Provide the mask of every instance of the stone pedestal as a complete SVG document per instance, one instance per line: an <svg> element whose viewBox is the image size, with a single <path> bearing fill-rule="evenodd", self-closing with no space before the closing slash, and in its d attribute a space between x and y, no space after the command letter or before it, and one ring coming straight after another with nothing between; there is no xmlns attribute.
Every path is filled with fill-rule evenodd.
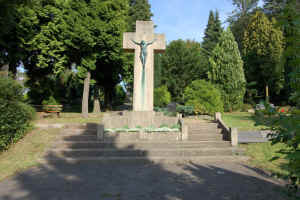
<svg viewBox="0 0 300 200"><path fill-rule="evenodd" d="M178 118L176 117L170 117L164 116L154 112L155 111L135 111L127 112L129 111L125 112L121 112L113 114L105 114L102 121L105 128L121 128L127 126L130 128L136 128L137 126L146 127L153 126L157 128L164 124L164 125L168 125L171 126L178 123Z"/></svg>

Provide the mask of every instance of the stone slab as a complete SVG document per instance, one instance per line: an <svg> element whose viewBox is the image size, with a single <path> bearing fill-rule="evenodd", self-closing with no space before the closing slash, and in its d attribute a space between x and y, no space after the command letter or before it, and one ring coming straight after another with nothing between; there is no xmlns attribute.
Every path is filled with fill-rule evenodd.
<svg viewBox="0 0 300 200"><path fill-rule="evenodd" d="M268 142L269 140L264 134L259 131L239 131L238 134L238 143L259 143Z"/></svg>

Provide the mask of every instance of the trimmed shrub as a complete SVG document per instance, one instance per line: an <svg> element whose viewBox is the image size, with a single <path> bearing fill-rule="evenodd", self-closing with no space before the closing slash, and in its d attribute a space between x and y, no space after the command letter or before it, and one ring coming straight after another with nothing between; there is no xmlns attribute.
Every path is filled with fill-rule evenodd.
<svg viewBox="0 0 300 200"><path fill-rule="evenodd" d="M241 108L241 111L244 112L248 112L248 110L253 109L253 106L249 104L243 104Z"/></svg>
<svg viewBox="0 0 300 200"><path fill-rule="evenodd" d="M23 102L23 97L22 93L23 89L17 82L10 78L0 78L0 114L1 112L0 119L0 151L7 149L9 145L16 142L24 136L31 126L30 122L34 117L35 111L32 107L28 105Z"/></svg>
<svg viewBox="0 0 300 200"><path fill-rule="evenodd" d="M155 88L154 91L154 105L158 107L163 107L167 105L171 102L171 95L169 91L168 90L166 85L162 86L158 88Z"/></svg>
<svg viewBox="0 0 300 200"><path fill-rule="evenodd" d="M52 96L50 96L49 99L45 100L42 101L42 105L59 105L60 103Z"/></svg>
<svg viewBox="0 0 300 200"><path fill-rule="evenodd" d="M126 93L121 85L117 85L115 88L115 92L114 95L115 95L113 99L113 105L115 106L119 106L124 104L126 99Z"/></svg>
<svg viewBox="0 0 300 200"><path fill-rule="evenodd" d="M186 116L194 114L194 110L193 106L186 106L182 105L178 105L176 106L176 110L179 114L180 113L184 116Z"/></svg>
<svg viewBox="0 0 300 200"><path fill-rule="evenodd" d="M1 77L0 75L0 98L9 101L23 101L23 94L24 90L22 86L17 82L11 78L7 77Z"/></svg>
<svg viewBox="0 0 300 200"><path fill-rule="evenodd" d="M212 115L216 112L223 112L223 103L221 99L221 92L210 83L204 80L195 80L197 81L193 81L185 90L184 93L185 101L185 105L189 106L193 106L195 114L207 114Z"/></svg>

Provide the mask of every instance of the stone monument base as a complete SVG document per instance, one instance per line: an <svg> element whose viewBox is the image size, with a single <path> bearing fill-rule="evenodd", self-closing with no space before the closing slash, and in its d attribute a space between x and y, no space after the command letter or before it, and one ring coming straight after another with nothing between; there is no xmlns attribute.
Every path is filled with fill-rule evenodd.
<svg viewBox="0 0 300 200"><path fill-rule="evenodd" d="M103 124L105 128L121 128L126 127L131 128L135 128L138 126L143 127L147 127L152 126L158 128L162 125L166 125L171 126L178 123L179 121L179 117L172 117L164 116L163 113L157 113L153 111L126 111L122 112L105 114L103 117L102 124Z"/></svg>
<svg viewBox="0 0 300 200"><path fill-rule="evenodd" d="M136 141L146 141L144 140L153 141L174 141L187 140L187 131L186 126L184 126L180 116L172 117L164 116L163 113L159 113L152 111L123 111L125 112L120 112L104 114L103 118L102 123L98 125L97 130L97 136L98 140L109 141L113 138L113 140L120 141L124 140L127 141L129 140L133 142ZM133 132L127 133L106 133L104 129L120 128L129 127L127 128L146 127L153 127L158 128L163 125L171 127L172 126L178 124L179 122L182 126L180 132L166 132L158 133L160 132L146 133L142 132L132 133Z"/></svg>
<svg viewBox="0 0 300 200"><path fill-rule="evenodd" d="M133 141L140 140L158 141L160 140L175 141L188 140L188 127L184 123L180 116L172 117L164 116L163 113L159 113L152 111L126 111L124 112L120 112L114 113L104 114L103 118L102 123L97 125L97 136L98 140L109 141L112 137L116 140L128 139ZM157 132L153 133L145 133L141 132L137 133L106 133L104 129L120 128L129 127L127 128L148 127L153 127L158 128L163 125L169 126L170 127L179 123L181 124L181 129L179 133L165 132L161 133Z"/></svg>

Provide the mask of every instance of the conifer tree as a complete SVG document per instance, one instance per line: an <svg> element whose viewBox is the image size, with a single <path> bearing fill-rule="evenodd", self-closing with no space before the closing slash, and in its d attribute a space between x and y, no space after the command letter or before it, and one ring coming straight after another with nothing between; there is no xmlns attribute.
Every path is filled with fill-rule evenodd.
<svg viewBox="0 0 300 200"><path fill-rule="evenodd" d="M205 30L204 37L202 45L202 47L206 52L209 55L213 50L217 44L219 40L221 34L223 30L223 29L221 26L221 22L219 18L219 14L217 10L215 13L212 11L210 11L208 22L207 26Z"/></svg>
<svg viewBox="0 0 300 200"><path fill-rule="evenodd" d="M212 82L221 90L222 94L222 98L224 103L224 107L226 111L230 111L235 110L240 108L243 103L243 99L245 92L245 82L246 84L244 73L243 64L238 47L238 46L230 29L229 28L221 34L220 41L212 52L210 59L209 58L211 68L209 77Z"/></svg>
<svg viewBox="0 0 300 200"><path fill-rule="evenodd" d="M276 21L273 19L272 23L263 12L257 11L251 18L248 26L244 33L243 44L243 56L245 63L245 68L247 81L250 82L254 81L255 82L260 83L258 86L260 90L260 95L263 94L263 88L265 88L265 93L267 102L269 98L269 87L273 91L278 92L282 86L283 74L283 66L281 61L283 50L284 45L284 41L283 34L280 28L275 27Z"/></svg>

